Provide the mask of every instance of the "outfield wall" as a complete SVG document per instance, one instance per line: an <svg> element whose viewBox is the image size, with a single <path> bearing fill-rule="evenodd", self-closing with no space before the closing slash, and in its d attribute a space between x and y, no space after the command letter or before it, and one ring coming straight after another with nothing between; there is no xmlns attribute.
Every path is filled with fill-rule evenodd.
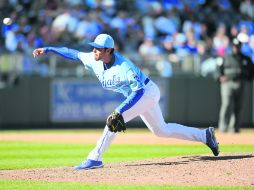
<svg viewBox="0 0 254 190"><path fill-rule="evenodd" d="M19 80L16 86L8 87L0 90L0 128L29 128L34 127L38 128L73 127L82 127L86 126L96 127L100 123L105 123L105 118L110 111L122 101L122 97L103 90L98 82L91 79L61 78L24 77ZM212 78L208 78L189 76L181 76L168 79L161 79L152 78L158 83L161 90L162 101L160 103L165 117L167 121L174 122L196 126L217 125L220 103L219 84ZM252 83L247 83L244 95L244 103L242 113L242 125L248 127L253 126L253 108ZM130 124L135 124L141 120L137 119ZM93 97L90 93L94 93Z"/></svg>

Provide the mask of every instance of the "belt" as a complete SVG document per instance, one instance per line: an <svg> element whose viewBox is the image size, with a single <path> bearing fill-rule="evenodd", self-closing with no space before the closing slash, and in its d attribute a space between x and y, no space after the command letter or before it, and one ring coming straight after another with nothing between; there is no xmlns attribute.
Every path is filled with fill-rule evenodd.
<svg viewBox="0 0 254 190"><path fill-rule="evenodd" d="M146 85L149 83L150 79L148 78L146 78L144 82L145 86Z"/></svg>

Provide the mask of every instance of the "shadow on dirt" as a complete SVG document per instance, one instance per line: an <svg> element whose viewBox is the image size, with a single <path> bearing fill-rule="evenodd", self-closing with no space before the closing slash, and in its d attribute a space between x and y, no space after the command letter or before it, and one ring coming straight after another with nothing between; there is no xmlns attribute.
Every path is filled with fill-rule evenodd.
<svg viewBox="0 0 254 190"><path fill-rule="evenodd" d="M228 160L241 159L250 158L254 157L254 155L250 154L248 155L241 155L225 156L220 156L216 157L202 156L201 155L200 160L212 160L210 161L217 160Z"/></svg>
<svg viewBox="0 0 254 190"><path fill-rule="evenodd" d="M235 155L229 156L231 155L223 156L224 155L216 157L212 156L191 156L181 157L179 161L168 162L159 162L149 163L133 164L129 164L125 166L144 166L159 165L163 166L168 165L178 165L187 164L191 162L206 161L212 161L229 160L244 159L249 158L253 158L254 156L254 155L250 154L246 155ZM185 160L182 160L183 159Z"/></svg>
<svg viewBox="0 0 254 190"><path fill-rule="evenodd" d="M191 161L180 161L178 162L162 162L158 163L160 162L154 163L149 163L135 164L131 165L133 164L127 165L125 166L143 166L158 165L174 165L189 164L187 163Z"/></svg>

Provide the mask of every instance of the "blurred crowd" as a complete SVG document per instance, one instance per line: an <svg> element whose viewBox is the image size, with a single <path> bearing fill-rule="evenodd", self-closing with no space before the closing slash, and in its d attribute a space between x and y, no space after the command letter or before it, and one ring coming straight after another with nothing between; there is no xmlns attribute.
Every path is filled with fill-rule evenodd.
<svg viewBox="0 0 254 190"><path fill-rule="evenodd" d="M31 0L0 0L0 12L1 18L10 18L11 22L3 24L1 21L0 51L0 55L6 52L12 53L17 52L30 56L33 49L44 46L64 46L82 51L90 51L86 43L91 41L100 33L107 33L113 36L116 42L116 46L117 50L127 55L139 64L146 66L155 65L161 76L168 77L172 76L175 68L189 56L193 57L197 56L199 63L205 62L211 57L219 55L222 56L231 51L231 42L239 33L243 33L248 36L248 40L243 44L242 49L243 53L251 57L254 63L254 0L136 0ZM25 64L29 65L29 60Z"/></svg>

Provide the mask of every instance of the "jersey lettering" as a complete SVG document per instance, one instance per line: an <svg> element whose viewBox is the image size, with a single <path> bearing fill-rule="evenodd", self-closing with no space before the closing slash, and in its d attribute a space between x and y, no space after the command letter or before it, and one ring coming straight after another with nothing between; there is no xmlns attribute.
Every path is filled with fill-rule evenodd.
<svg viewBox="0 0 254 190"><path fill-rule="evenodd" d="M120 77L115 75L113 75L112 79L107 79L102 81L102 84L103 88L106 88L115 86L120 83Z"/></svg>

